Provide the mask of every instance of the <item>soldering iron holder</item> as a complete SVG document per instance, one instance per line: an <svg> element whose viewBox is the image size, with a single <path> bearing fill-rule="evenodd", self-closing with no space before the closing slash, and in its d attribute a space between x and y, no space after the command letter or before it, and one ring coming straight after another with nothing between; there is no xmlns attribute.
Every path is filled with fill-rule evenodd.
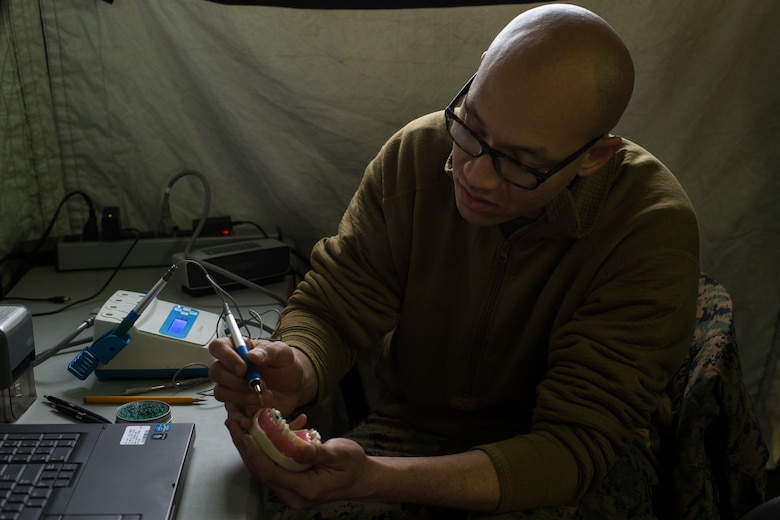
<svg viewBox="0 0 780 520"><path fill-rule="evenodd" d="M126 346L130 343L131 339L128 335L120 336L116 335L113 330L106 333L95 341L89 346L83 349L68 365L68 371L81 380L85 379L97 368L100 363L106 364L112 359Z"/></svg>

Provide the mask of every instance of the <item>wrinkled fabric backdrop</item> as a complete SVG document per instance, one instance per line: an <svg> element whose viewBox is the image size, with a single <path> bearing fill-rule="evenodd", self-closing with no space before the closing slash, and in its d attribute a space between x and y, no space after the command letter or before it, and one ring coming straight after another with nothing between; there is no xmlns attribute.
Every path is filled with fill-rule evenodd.
<svg viewBox="0 0 780 520"><path fill-rule="evenodd" d="M264 6L238 6L204 1L4 0L0 5L0 167L0 257L40 236L65 194L79 189L90 195L97 208L120 206L122 226L156 231L164 187L175 174L192 168L210 179L212 216L226 215L281 232L305 256L316 239L332 233L368 162L397 127L419 115L442 108L477 67L481 52L509 19L534 4L404 9L325 10ZM674 171L690 195L700 219L703 269L727 287L735 302L737 332L746 383L759 408L775 463L780 455L780 382L778 376L780 290L780 153L778 123L780 96L780 4L774 0L742 2L719 0L585 0L580 4L602 15L623 35L635 58L638 79L634 97L618 132L650 149ZM193 178L177 182L170 194L174 222L185 229L200 213L204 188ZM52 235L78 234L86 216L84 202L72 197L57 220Z"/></svg>

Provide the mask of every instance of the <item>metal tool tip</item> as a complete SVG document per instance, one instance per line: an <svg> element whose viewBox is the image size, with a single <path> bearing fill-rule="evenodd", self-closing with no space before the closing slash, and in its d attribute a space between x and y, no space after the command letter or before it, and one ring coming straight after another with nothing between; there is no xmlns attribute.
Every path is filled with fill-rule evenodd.
<svg viewBox="0 0 780 520"><path fill-rule="evenodd" d="M255 390L257 396L261 406L265 406L264 403L264 399L262 391L261 384L259 381L252 381L249 386L253 389Z"/></svg>

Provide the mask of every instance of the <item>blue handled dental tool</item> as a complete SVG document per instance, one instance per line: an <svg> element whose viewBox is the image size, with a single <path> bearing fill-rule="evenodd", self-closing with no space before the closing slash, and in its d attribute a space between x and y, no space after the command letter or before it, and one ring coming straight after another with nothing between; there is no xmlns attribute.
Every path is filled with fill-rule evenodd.
<svg viewBox="0 0 780 520"><path fill-rule="evenodd" d="M146 308L161 292L175 272L177 267L174 263L118 325L85 348L68 364L68 371L83 381L95 370L100 363L106 364L118 354L132 339L127 333Z"/></svg>
<svg viewBox="0 0 780 520"><path fill-rule="evenodd" d="M148 306L160 293L167 284L170 279L176 271L176 265L172 265L166 272L118 325L114 329L112 333L118 336L125 336L130 329L141 314Z"/></svg>
<svg viewBox="0 0 780 520"><path fill-rule="evenodd" d="M226 301L223 305L225 317L233 344L241 358L243 359L247 366L247 372L245 378L248 386L253 389L259 394L261 394L261 384L262 380L257 370L254 366L248 359L248 350L245 342L235 319Z"/></svg>

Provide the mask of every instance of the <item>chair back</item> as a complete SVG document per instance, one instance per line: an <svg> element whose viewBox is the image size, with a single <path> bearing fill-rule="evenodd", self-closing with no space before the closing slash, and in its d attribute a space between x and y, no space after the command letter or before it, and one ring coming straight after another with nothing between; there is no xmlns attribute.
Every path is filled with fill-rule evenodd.
<svg viewBox="0 0 780 520"><path fill-rule="evenodd" d="M709 275L701 274L700 278L695 331L687 357L668 387L673 406L672 429L666 432L659 476L659 489L670 507L659 513L659 518L698 519L737 519L764 501L766 490L766 466L768 451L762 439L759 423L751 398L744 384L734 331L732 300L724 287Z"/></svg>

